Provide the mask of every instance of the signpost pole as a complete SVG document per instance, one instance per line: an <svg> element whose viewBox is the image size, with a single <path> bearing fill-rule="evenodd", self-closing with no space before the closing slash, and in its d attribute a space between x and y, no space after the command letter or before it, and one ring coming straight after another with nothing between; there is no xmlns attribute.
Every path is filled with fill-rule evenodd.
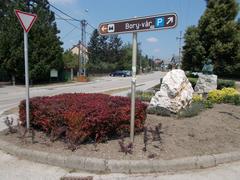
<svg viewBox="0 0 240 180"><path fill-rule="evenodd" d="M24 30L24 51L25 69L25 77L26 95L26 126L28 131L30 127L29 118L30 120L29 115L29 73L28 56L28 33L36 19L37 19L37 15L35 14L34 14L23 12L19 10L15 10L15 13L20 22L22 27Z"/></svg>
<svg viewBox="0 0 240 180"><path fill-rule="evenodd" d="M29 122L29 77L28 62L28 33L24 31L24 51L25 67L25 78L26 94L26 117L27 129L29 129L29 125L30 127Z"/></svg>
<svg viewBox="0 0 240 180"><path fill-rule="evenodd" d="M131 114L130 131L130 137L132 144L134 140L134 132L135 116L135 97L136 81L136 71L137 67L136 69L137 55L137 34L135 31L133 34L133 42L132 59L132 74L131 91Z"/></svg>

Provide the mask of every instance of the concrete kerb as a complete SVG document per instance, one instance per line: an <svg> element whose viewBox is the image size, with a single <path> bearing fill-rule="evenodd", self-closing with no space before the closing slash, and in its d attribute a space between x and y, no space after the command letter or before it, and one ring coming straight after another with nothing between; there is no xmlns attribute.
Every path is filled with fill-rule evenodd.
<svg viewBox="0 0 240 180"><path fill-rule="evenodd" d="M50 153L33 150L28 149L19 147L6 141L0 140L0 149L10 154L17 156L17 157L41 163L62 167L62 168L73 169L97 173L153 173L164 172L183 171L188 170L205 168L212 167L216 166L220 164L232 162L240 160L240 152L234 152L226 153L211 155L198 156L182 158L170 160L110 160L94 158L86 157L82 157L74 155L67 155Z"/></svg>

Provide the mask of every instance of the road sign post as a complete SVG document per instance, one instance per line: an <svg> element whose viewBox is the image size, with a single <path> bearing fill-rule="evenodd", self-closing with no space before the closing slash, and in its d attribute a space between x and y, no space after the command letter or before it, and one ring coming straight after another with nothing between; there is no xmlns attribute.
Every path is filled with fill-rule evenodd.
<svg viewBox="0 0 240 180"><path fill-rule="evenodd" d="M135 32L133 33L133 37L132 44L133 42L132 55L132 74L131 91L131 113L130 130L130 137L132 143L134 140L134 131L135 115L135 98L136 82L136 72L137 52L137 33Z"/></svg>
<svg viewBox="0 0 240 180"><path fill-rule="evenodd" d="M28 67L29 69L28 60L28 33L24 31L24 51L25 67L25 78L26 94L26 116L27 128L28 130L30 126L29 123L30 125L29 120L29 71Z"/></svg>
<svg viewBox="0 0 240 180"><path fill-rule="evenodd" d="M105 36L103 35L122 34L129 33L133 33L133 40L132 44L133 48L132 53L132 72L131 93L131 110L130 131L130 138L133 143L134 139L134 135L135 113L135 100L136 80L136 76L137 48L137 32L153 31L165 29L169 29L173 28L177 26L177 15L174 13L169 13L165 14L161 14L150 16L135 18L117 21L106 22L99 25L99 34Z"/></svg>
<svg viewBox="0 0 240 180"><path fill-rule="evenodd" d="M24 51L25 69L25 77L26 95L26 124L28 130L30 126L29 117L29 73L28 56L28 33L30 30L37 17L37 15L20 11L19 10L15 10L15 13L19 20L24 30Z"/></svg>

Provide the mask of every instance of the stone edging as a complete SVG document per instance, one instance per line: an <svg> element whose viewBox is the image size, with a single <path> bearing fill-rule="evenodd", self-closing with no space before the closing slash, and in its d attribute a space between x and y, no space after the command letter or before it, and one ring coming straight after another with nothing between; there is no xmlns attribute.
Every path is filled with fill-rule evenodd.
<svg viewBox="0 0 240 180"><path fill-rule="evenodd" d="M240 151L220 154L189 157L170 160L109 160L94 158L75 156L77 155L62 155L33 150L22 148L8 142L0 140L0 149L10 154L24 159L46 164L57 166L64 168L72 169L76 169L84 171L99 173L150 173L176 171L188 170L205 168L212 167L219 165L219 164L231 162L240 160Z"/></svg>

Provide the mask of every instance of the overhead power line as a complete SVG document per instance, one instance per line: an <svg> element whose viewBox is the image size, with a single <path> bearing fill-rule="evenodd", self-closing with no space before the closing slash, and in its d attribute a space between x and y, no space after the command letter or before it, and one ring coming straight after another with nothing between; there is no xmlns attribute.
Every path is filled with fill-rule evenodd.
<svg viewBox="0 0 240 180"><path fill-rule="evenodd" d="M74 26L74 28L63 36L62 39L64 39L73 32L76 28Z"/></svg>
<svg viewBox="0 0 240 180"><path fill-rule="evenodd" d="M68 17L75 21L79 21L79 22L82 20L79 20L69 15L58 8L53 5L49 3L49 5L55 9L63 14Z"/></svg>
<svg viewBox="0 0 240 180"><path fill-rule="evenodd" d="M55 13L58 18L58 19L66 21L69 24L74 27L73 29L64 36L64 38L70 34L76 29L78 29L81 31L81 42L82 46L79 45L79 67L78 76L82 76L80 75L86 76L86 53L84 48L82 47L85 46L86 48L86 35L90 35L90 33L86 31L86 29L87 25L88 25L95 30L96 28L90 24L84 19L80 20L73 17L61 10L53 5L49 3L50 6L61 13L67 17L69 18L66 18L64 18L56 13ZM69 22L70 21L75 21L80 22L81 27L80 30L79 27ZM80 47L82 52L81 54L80 52ZM79 43L80 45L80 40Z"/></svg>
<svg viewBox="0 0 240 180"><path fill-rule="evenodd" d="M68 33L67 34L69 34L76 29L80 31L81 31L81 28L69 22L69 19L61 18L63 17L58 14L56 12L55 15L59 18L55 18L61 20L62 20L66 22L75 28ZM91 37L92 33L91 33L87 31L86 30L86 34L90 37ZM66 35L63 37L65 38Z"/></svg>
<svg viewBox="0 0 240 180"><path fill-rule="evenodd" d="M79 29L80 31L81 29L79 27L71 23L67 20L63 18L61 18L63 17L58 14L56 12L55 15L59 17L59 19L63 20L74 27Z"/></svg>
<svg viewBox="0 0 240 180"><path fill-rule="evenodd" d="M68 18L70 19L66 18L55 18L58 20L62 20L71 21L75 21L75 20Z"/></svg>
<svg viewBox="0 0 240 180"><path fill-rule="evenodd" d="M68 22L70 21L74 21L81 22L82 20L77 19L66 13L60 9L53 5L49 3L49 5L55 9L56 10L68 17L69 18L65 18L59 15L55 12L55 14L59 17L55 19L63 20L67 22L75 27L76 27L76 26ZM88 22L87 21L87 26L88 24L90 28L91 27L93 30L98 29L92 25Z"/></svg>
<svg viewBox="0 0 240 180"><path fill-rule="evenodd" d="M93 30L97 29L97 28L88 23L87 23Z"/></svg>

